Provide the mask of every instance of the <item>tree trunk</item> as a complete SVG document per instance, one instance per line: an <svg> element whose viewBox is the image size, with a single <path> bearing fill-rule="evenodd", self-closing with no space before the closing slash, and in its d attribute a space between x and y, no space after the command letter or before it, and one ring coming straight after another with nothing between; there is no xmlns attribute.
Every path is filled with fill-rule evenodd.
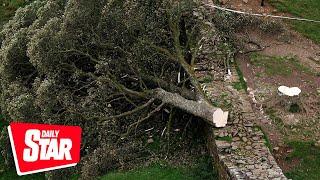
<svg viewBox="0 0 320 180"><path fill-rule="evenodd" d="M225 127L227 123L228 116L228 112L225 112L220 108L213 107L213 106L205 101L195 101L186 99L178 94L165 91L165 90L159 88L155 90L153 94L154 98L161 100L163 103L171 105L183 110L187 112L203 119L210 124L215 126L216 127Z"/></svg>

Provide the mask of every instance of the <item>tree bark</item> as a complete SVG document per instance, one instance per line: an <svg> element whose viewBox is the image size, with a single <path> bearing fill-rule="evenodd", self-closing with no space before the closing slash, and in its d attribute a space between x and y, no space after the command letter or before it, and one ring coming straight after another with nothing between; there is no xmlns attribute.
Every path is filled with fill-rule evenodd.
<svg viewBox="0 0 320 180"><path fill-rule="evenodd" d="M160 88L156 89L153 94L153 97L162 101L163 103L171 105L187 112L201 118L207 122L208 123L216 127L225 127L227 123L228 116L228 112L224 112L221 108L217 108L213 106L205 101L195 101L186 99L178 94L174 93L168 92Z"/></svg>

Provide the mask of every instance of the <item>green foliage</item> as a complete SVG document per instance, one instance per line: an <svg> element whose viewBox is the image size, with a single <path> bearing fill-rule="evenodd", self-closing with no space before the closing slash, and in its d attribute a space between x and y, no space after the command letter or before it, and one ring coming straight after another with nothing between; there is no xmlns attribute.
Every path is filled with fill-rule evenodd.
<svg viewBox="0 0 320 180"><path fill-rule="evenodd" d="M287 159L288 163L289 163L294 159L299 160L300 162L295 168L286 173L286 176L291 179L296 180L301 180L305 179L316 180L320 178L320 174L319 170L320 164L320 149L317 147L315 147L313 142L302 142L296 141L294 142L289 142L288 145L293 148L293 152L289 155Z"/></svg>
<svg viewBox="0 0 320 180"><path fill-rule="evenodd" d="M80 125L83 129L83 145L81 153L83 164L82 173L89 177L97 176L117 166L120 162L119 157L124 158L133 154L129 152L141 150L141 143L134 142L134 136L128 136L130 127L137 127L130 125L149 116L150 112L158 106L158 101L135 113L117 118L109 118L112 116L122 114L145 104L149 99L148 90L161 87L166 90L171 90L151 80L156 77L172 86L176 86L175 81L181 65L176 59L184 59L189 51L193 51L201 38L199 34L202 23L192 14L196 4L190 0L179 2L168 0L155 1L151 0L134 1L128 0L49 0L47 1L36 1L22 8L18 9L15 15L3 28L0 33L0 42L1 46L0 55L0 104L2 113L11 119L27 122L73 125ZM71 175L66 171L58 175L58 171L49 173L54 174L58 177ZM8 147L4 146L0 150L9 156ZM162 113L160 109L151 114Z"/></svg>
<svg viewBox="0 0 320 180"><path fill-rule="evenodd" d="M320 4L318 0L286 0L280 1L276 0L272 0L271 3L282 12L287 12L292 14L298 17L308 18L310 19L319 20L320 14ZM302 22L292 21L291 23L294 28L309 38L313 40L318 43L320 43L320 24L318 23L306 22Z"/></svg>

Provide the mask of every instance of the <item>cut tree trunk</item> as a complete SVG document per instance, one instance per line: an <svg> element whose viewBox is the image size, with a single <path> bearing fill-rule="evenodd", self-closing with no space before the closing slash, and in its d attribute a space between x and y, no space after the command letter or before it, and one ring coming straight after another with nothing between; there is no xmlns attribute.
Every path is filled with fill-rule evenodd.
<svg viewBox="0 0 320 180"><path fill-rule="evenodd" d="M227 123L228 117L228 112L224 112L221 108L217 108L205 101L195 101L186 99L180 95L176 93L174 93L168 92L162 89L159 88L155 90L153 94L154 98L161 100L163 103L171 105L183 110L187 112L203 119L210 124L215 126L216 127L225 127Z"/></svg>

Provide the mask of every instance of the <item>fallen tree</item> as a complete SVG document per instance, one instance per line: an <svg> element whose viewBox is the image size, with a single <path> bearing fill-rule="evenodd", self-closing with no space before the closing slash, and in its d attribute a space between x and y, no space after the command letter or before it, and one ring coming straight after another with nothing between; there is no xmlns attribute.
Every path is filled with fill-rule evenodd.
<svg viewBox="0 0 320 180"><path fill-rule="evenodd" d="M1 94L1 112L8 117L9 121L16 119L27 122L32 122L80 125L83 129L84 135L82 149L83 157L92 152L103 144L111 144L127 135L126 131L159 113L165 107L179 108L187 113L201 118L213 126L222 127L226 125L229 113L213 105L207 98L194 74L194 64L197 59L197 53L201 46L202 37L200 31L204 24L193 13L198 4L190 0L179 2L168 0L155 1L149 0L130 1L116 0L68 0L48 1L37 1L17 11L15 16L3 29L0 34L1 49L0 54ZM177 78L182 69L184 79Z"/></svg>

